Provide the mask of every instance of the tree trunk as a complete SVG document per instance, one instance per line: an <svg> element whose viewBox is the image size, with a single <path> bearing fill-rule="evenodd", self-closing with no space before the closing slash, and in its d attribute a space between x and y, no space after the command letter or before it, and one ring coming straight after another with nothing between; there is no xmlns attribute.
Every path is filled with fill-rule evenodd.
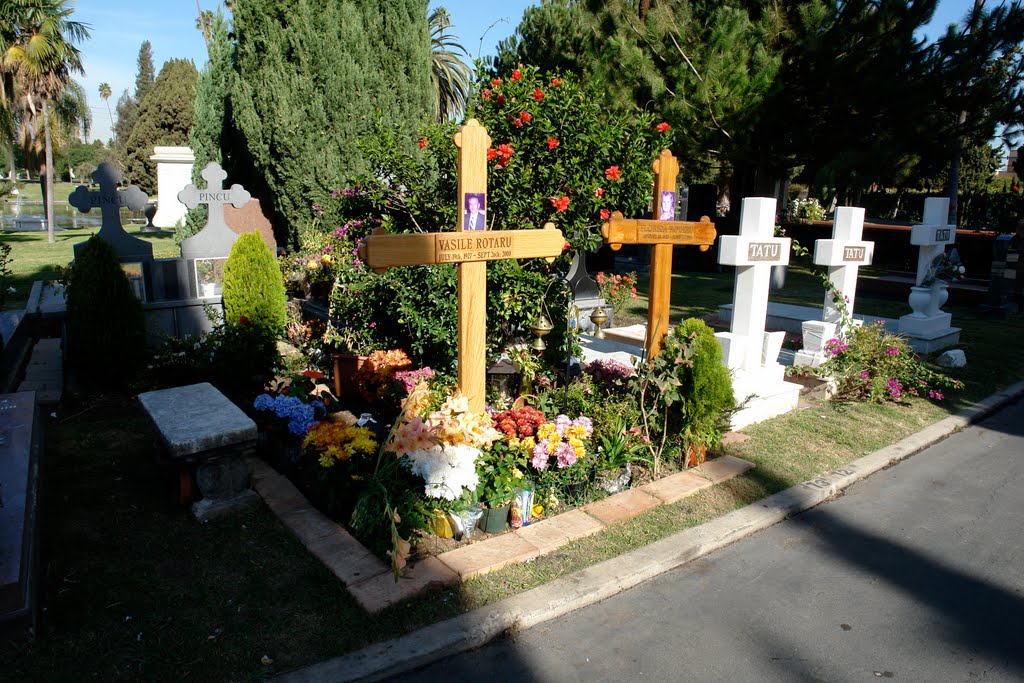
<svg viewBox="0 0 1024 683"><path fill-rule="evenodd" d="M53 161L53 154L50 131L47 99L43 99L42 105L45 143L45 186L46 190L44 198L46 211L47 229L47 239L50 244L55 243L55 223L53 194L54 190Z"/></svg>
<svg viewBox="0 0 1024 683"><path fill-rule="evenodd" d="M7 147L7 159L9 170L9 177L13 182L17 177L13 143L9 141Z"/></svg>
<svg viewBox="0 0 1024 683"><path fill-rule="evenodd" d="M949 198L949 220L955 225L959 225L958 197L961 172L961 161L964 139L963 135L961 134L956 137L953 157L951 161L948 190L947 195ZM966 111L962 111L959 116L959 129L963 130L967 115Z"/></svg>

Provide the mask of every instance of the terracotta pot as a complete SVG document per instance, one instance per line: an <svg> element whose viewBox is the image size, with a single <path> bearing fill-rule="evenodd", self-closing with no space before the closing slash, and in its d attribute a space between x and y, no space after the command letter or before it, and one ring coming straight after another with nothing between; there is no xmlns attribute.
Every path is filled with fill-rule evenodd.
<svg viewBox="0 0 1024 683"><path fill-rule="evenodd" d="M686 449L686 467L695 467L706 461L707 446L703 445L689 444Z"/></svg>
<svg viewBox="0 0 1024 683"><path fill-rule="evenodd" d="M356 395L357 389L354 379L356 373L366 361L368 357L349 354L332 353L334 393L339 399L351 397Z"/></svg>

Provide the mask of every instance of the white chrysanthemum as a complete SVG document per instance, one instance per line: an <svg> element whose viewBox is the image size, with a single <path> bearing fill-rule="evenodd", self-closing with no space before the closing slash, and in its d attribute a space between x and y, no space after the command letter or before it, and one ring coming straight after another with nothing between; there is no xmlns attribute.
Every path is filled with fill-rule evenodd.
<svg viewBox="0 0 1024 683"><path fill-rule="evenodd" d="M452 501L460 497L465 489L475 490L479 482L475 464L482 451L478 449L466 446L436 445L428 449L420 449L409 452L405 456L411 466L411 471L425 481L425 493L428 497L441 498Z"/></svg>

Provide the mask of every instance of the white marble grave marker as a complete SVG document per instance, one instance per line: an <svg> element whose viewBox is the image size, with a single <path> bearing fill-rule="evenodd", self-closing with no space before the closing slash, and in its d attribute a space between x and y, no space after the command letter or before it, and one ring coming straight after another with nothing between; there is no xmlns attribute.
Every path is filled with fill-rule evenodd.
<svg viewBox="0 0 1024 683"><path fill-rule="evenodd" d="M719 262L724 265L737 265L734 292L734 305L730 334L719 336L728 367L754 370L775 362L778 354L774 336L766 345L770 348L766 354L765 328L771 271L772 265L788 265L791 239L774 237L776 199L754 197L742 199L740 234L721 236ZM781 349L781 337L777 343Z"/></svg>
<svg viewBox="0 0 1024 683"><path fill-rule="evenodd" d="M150 242L132 236L126 233L120 221L120 207L127 207L134 211L140 211L145 208L149 198L137 185L130 185L123 191L118 191L118 186L122 179L122 174L110 163L102 162L91 175L93 181L99 185L99 191L90 191L86 185L80 185L69 196L68 203L83 213L87 213L93 208L100 208L102 221L98 236L108 242L113 247L121 262L134 262L151 261L153 257L153 248ZM73 245L76 258L84 242Z"/></svg>
<svg viewBox="0 0 1024 683"><path fill-rule="evenodd" d="M182 242L182 253L184 258L195 258L189 252L200 250L202 256L217 255L227 255L237 236L227 225L224 218L224 206L229 203L236 208L243 208L251 198L251 194L238 184L233 184L230 189L223 189L223 182L228 176L217 162L209 162L200 175L207 181L207 187L201 190L191 183L177 193L177 199L189 209L193 209L202 204L208 205L208 220L202 231Z"/></svg>
<svg viewBox="0 0 1024 683"><path fill-rule="evenodd" d="M925 199L924 205L923 224L911 226L911 244L920 246L915 284L920 286L924 279L933 260L945 251L945 247L954 243L956 238L956 225L948 224L949 198L930 197Z"/></svg>
<svg viewBox="0 0 1024 683"><path fill-rule="evenodd" d="M827 266L830 281L835 289L846 298L849 316L853 315L859 267L872 263L874 243L862 241L865 209L857 207L838 207L835 214L832 239L815 240L814 264ZM843 332L837 328L842 318L834 303L831 292L825 293L822 321L805 321L802 326L804 346L795 356L794 364L816 367L827 359L823 343Z"/></svg>

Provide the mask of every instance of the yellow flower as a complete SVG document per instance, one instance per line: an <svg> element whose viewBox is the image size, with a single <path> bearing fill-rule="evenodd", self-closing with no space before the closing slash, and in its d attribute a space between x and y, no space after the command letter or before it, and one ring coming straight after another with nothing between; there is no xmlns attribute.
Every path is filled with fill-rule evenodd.
<svg viewBox="0 0 1024 683"><path fill-rule="evenodd" d="M543 505L538 504L534 504L531 509L531 513L533 517L538 517L543 514L544 509Z"/></svg>
<svg viewBox="0 0 1024 683"><path fill-rule="evenodd" d="M309 270L316 270L319 266L319 265L318 261L312 259L308 261L306 265Z"/></svg>
<svg viewBox="0 0 1024 683"><path fill-rule="evenodd" d="M468 399L460 393L456 393L449 397L442 408L442 411L446 411L452 413L465 413L469 412L469 408Z"/></svg>
<svg viewBox="0 0 1024 683"><path fill-rule="evenodd" d="M320 454L319 463L322 467L327 468L332 467L335 463L334 459L328 452L324 452Z"/></svg>
<svg viewBox="0 0 1024 683"><path fill-rule="evenodd" d="M520 440L518 445L523 449L531 452L536 445L536 441L534 437L529 436Z"/></svg>
<svg viewBox="0 0 1024 683"><path fill-rule="evenodd" d="M513 468L511 474L512 474L512 478L518 480L518 479L522 479L524 476L522 472L518 469L517 468Z"/></svg>

